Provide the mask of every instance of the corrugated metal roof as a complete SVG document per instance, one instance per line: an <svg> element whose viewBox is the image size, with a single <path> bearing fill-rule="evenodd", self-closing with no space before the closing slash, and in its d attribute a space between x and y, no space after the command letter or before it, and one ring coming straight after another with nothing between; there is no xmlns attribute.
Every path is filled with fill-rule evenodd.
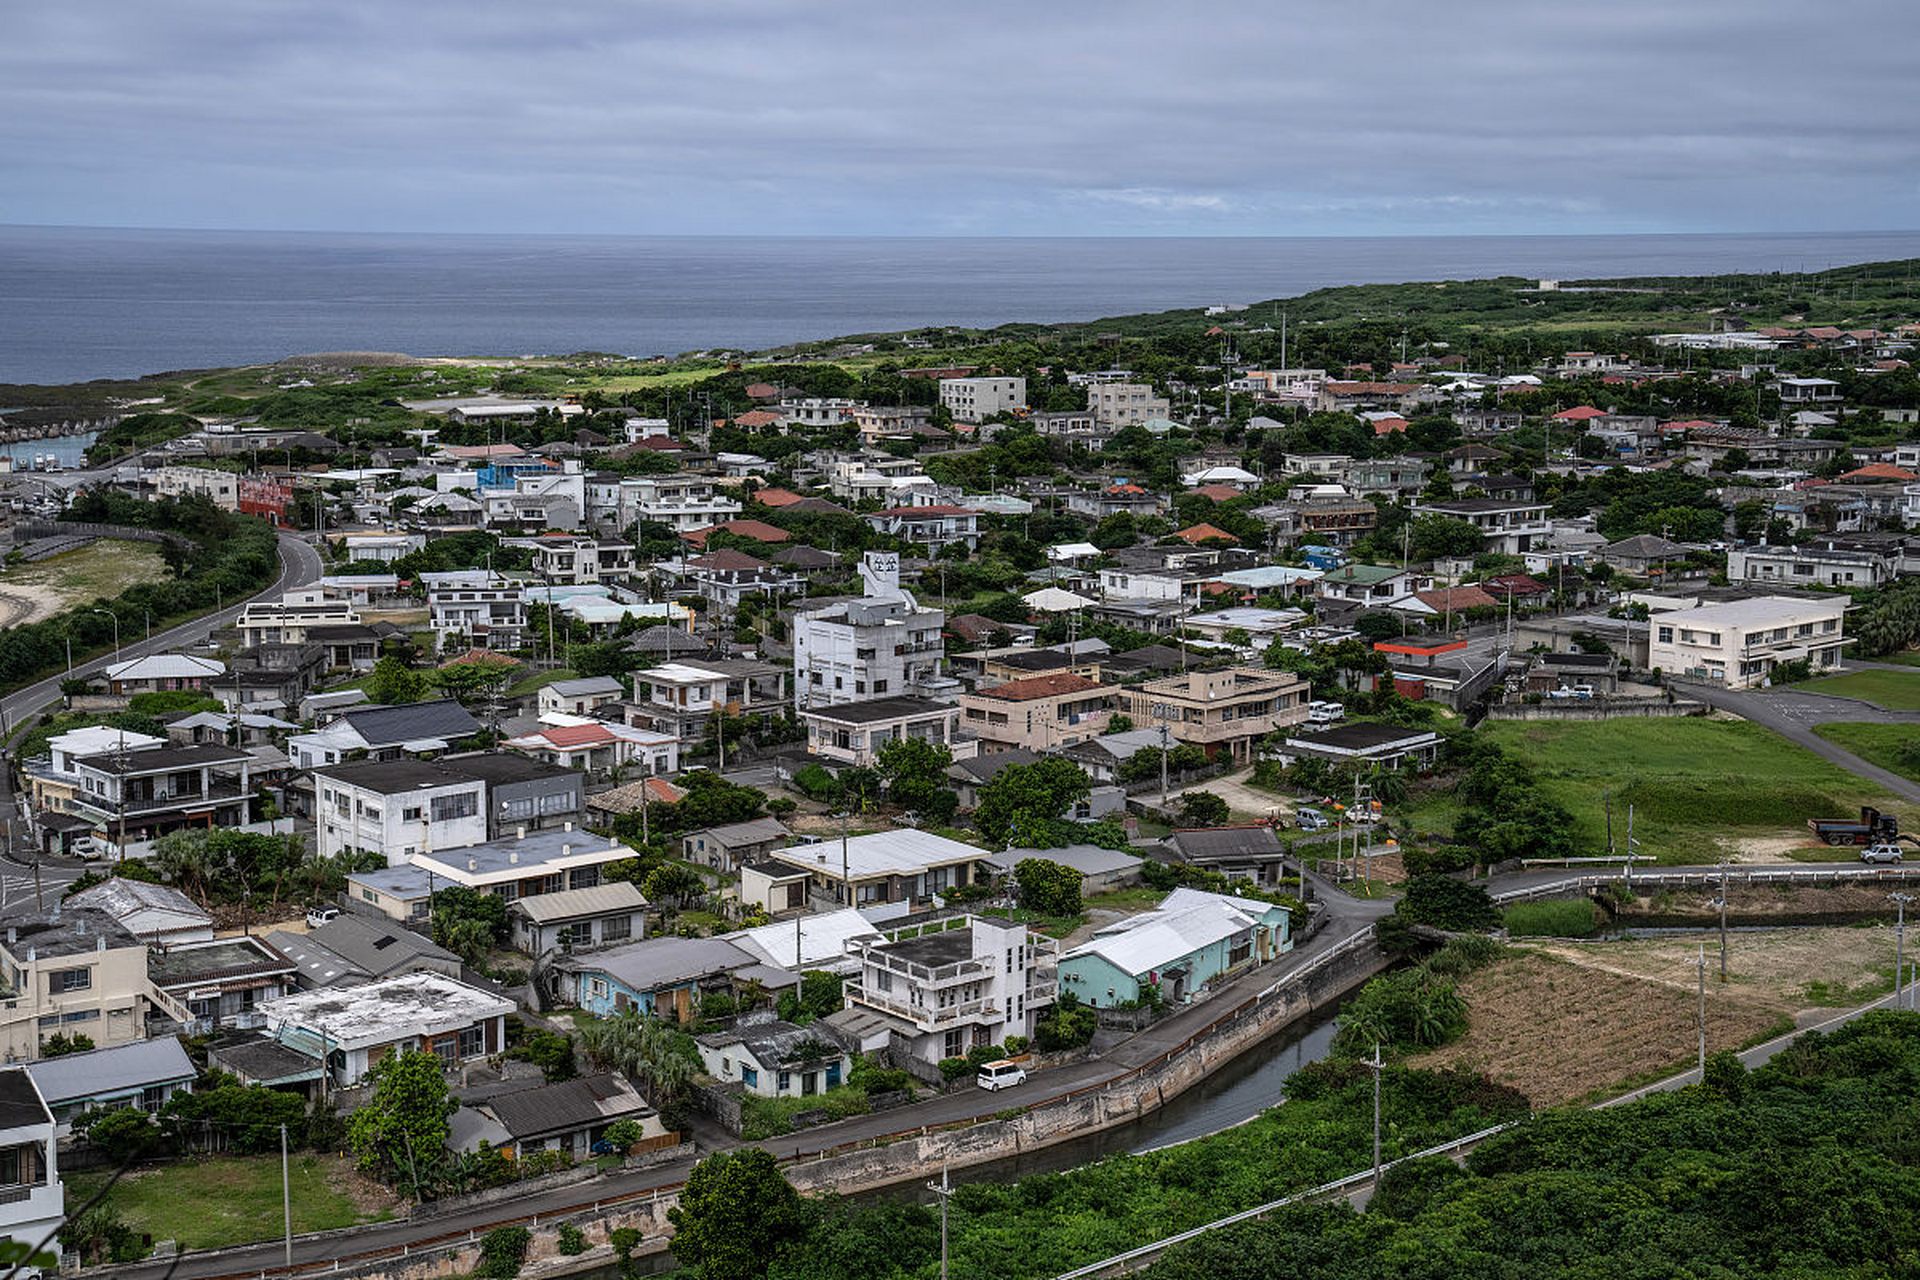
<svg viewBox="0 0 1920 1280"><path fill-rule="evenodd" d="M543 924L561 920L642 909L647 905L647 901L638 889L629 881L611 881L597 886L522 897L512 903L512 910L524 915L535 923Z"/></svg>
<svg viewBox="0 0 1920 1280"><path fill-rule="evenodd" d="M192 1080L199 1074L177 1037L164 1037L28 1063L28 1070L49 1105L114 1094L171 1081Z"/></svg>

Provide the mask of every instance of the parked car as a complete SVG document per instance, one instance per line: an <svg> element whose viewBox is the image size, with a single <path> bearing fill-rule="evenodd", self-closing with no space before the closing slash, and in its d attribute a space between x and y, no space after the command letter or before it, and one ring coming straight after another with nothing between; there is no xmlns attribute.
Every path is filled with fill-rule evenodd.
<svg viewBox="0 0 1920 1280"><path fill-rule="evenodd" d="M1901 848L1894 844L1883 843L1869 846L1862 850L1860 857L1864 863L1900 864L1904 857Z"/></svg>
<svg viewBox="0 0 1920 1280"><path fill-rule="evenodd" d="M1340 702L1324 701L1315 701L1310 703L1308 720L1310 724L1318 726L1335 724L1346 717L1344 707Z"/></svg>
<svg viewBox="0 0 1920 1280"><path fill-rule="evenodd" d="M1295 817L1296 826L1302 831L1317 831L1325 829L1333 825L1332 820L1319 810L1308 807L1303 807L1297 810Z"/></svg>
<svg viewBox="0 0 1920 1280"><path fill-rule="evenodd" d="M315 906L308 908L305 914L305 921L310 929L319 929L338 917L341 913L340 908L331 906Z"/></svg>
<svg viewBox="0 0 1920 1280"><path fill-rule="evenodd" d="M1020 1064L1007 1060L1001 1060L982 1064L976 1078L977 1087L990 1091L998 1091L1025 1083L1028 1077L1026 1072Z"/></svg>

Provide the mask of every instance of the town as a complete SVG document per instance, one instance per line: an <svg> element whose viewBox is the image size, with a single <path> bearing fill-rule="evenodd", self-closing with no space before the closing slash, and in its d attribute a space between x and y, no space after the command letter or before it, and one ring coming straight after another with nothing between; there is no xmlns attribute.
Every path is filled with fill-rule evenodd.
<svg viewBox="0 0 1920 1280"><path fill-rule="evenodd" d="M4 1233L118 1277L220 1277L346 1259L372 1276L404 1256L448 1274L529 1275L722 1256L732 1236L798 1250L818 1274L866 1275L817 1240L884 1240L882 1219L803 1219L788 1197L924 1182L1138 1123L1220 1068L1346 1000L1332 1065L1275 1116L1388 1086L1396 1160L1526 1113L1696 1071L1776 1037L1819 999L1706 996L1710 968L1728 966L1727 918L1796 883L1850 923L1905 917L1903 812L1920 824L1920 313L1899 262L1761 281L1744 307L1675 305L1628 326L1335 318L1314 298L1035 332L908 331L760 353L474 362L342 354L45 394L9 413L0 718L9 769L0 887ZM1633 1046L1573 1040L1525 1081L1488 1070L1496 993L1460 1000L1454 985L1578 959L1495 960L1487 937L1590 938L1605 923L1713 927L1719 940L1657 970L1672 1018ZM961 1274L1058 1275L1367 1167L1358 1128L1322 1161L1249 1181L1245 1200L1077 1234L1021 1219L1051 1243ZM1846 1009L1906 989L1906 953L1858 952L1807 978ZM1472 281L1460 306L1589 307L1594 282ZM1016 1212L944 1183L898 1245L930 1268L934 1217ZM1453 1044L1448 1104L1376 1055ZM258 1212L240 1224L209 1219L207 1170L242 1181ZM727 1161L778 1186L744 1206L717 1187ZM1597 964L1579 981L1596 1000L1629 978ZM60 434L85 434L79 466L46 457Z"/></svg>

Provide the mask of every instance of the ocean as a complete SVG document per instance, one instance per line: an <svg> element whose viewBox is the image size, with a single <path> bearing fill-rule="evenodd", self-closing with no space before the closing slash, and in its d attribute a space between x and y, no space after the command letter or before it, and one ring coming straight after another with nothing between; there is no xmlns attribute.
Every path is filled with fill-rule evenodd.
<svg viewBox="0 0 1920 1280"><path fill-rule="evenodd" d="M1615 236L1320 238L781 238L312 234L0 227L0 382L49 383L271 361L295 354L340 350L504 356L597 350L645 357L723 345L756 349L802 340L926 325L1077 321L1115 314L1266 300L1333 285L1514 275L1554 278L1817 269L1857 262L1920 256L1920 232Z"/></svg>

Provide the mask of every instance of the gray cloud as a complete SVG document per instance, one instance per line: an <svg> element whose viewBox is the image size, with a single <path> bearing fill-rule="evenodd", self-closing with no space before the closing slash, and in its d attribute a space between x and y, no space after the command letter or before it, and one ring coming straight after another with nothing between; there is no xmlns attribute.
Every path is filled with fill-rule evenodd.
<svg viewBox="0 0 1920 1280"><path fill-rule="evenodd" d="M0 220L206 226L653 232L1270 233L1823 229L1920 226L1912 69L1920 28L1900 0L1860 0L1840 14L1782 0L1620 0L1602 7L1485 0L1454 6L1383 0L1206 8L1082 0L921 6L757 0L676 3L312 0L79 0L58 6L10 7L0 30Z"/></svg>

